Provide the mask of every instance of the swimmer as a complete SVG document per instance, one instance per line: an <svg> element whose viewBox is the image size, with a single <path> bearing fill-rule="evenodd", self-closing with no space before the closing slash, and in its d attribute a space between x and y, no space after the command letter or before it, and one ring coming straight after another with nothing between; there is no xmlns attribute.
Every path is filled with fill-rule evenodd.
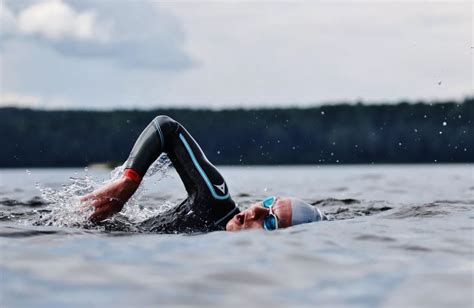
<svg viewBox="0 0 474 308"><path fill-rule="evenodd" d="M281 197L270 197L256 203L241 212L232 199L226 182L215 166L210 163L197 143L182 125L168 116L158 116L146 127L137 140L125 164L125 169L123 177L81 198L81 202L88 202L94 207L94 211L90 218L93 222L99 222L122 210L123 206L137 190L145 174L152 163L163 153L167 154L185 186L188 196L179 205L141 223L140 227L145 230L153 232L204 232L221 230L234 231L245 229L264 229L269 231L326 219L319 209L297 198Z"/></svg>

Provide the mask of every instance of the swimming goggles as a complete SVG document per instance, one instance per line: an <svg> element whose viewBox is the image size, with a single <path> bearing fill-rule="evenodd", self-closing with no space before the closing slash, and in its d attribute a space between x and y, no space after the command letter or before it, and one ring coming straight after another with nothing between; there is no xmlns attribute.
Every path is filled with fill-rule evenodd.
<svg viewBox="0 0 474 308"><path fill-rule="evenodd" d="M268 215L264 218L263 223L263 228L268 231L278 230L278 220L276 216L273 212L272 207L275 203L276 202L276 198L272 196L273 197L269 197L265 198L262 202L262 206L265 208L268 208L270 211Z"/></svg>

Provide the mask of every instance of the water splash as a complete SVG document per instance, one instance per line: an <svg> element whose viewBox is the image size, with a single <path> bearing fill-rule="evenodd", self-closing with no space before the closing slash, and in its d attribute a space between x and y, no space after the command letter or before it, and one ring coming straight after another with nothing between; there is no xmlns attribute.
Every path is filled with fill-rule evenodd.
<svg viewBox="0 0 474 308"><path fill-rule="evenodd" d="M84 170L86 173L85 177L70 177L71 183L62 185L62 189L56 190L37 183L36 186L41 193L42 198L50 204L47 207L48 213L42 215L39 220L32 221L35 225L43 225L59 227L76 227L101 229L104 228L93 224L88 220L93 211L91 204L79 201L81 197L92 192L101 187L111 183L122 177L126 166L122 165L111 171L109 179L102 182L98 182L89 174L87 168ZM158 207L151 208L141 205L140 202L146 190L143 184L152 179L158 182L168 176L167 173L172 163L164 153L152 164L144 177L140 186L130 200L125 204L121 214L127 218L131 223L139 222L156 215L175 205L166 202ZM30 221L25 221L27 224L32 222Z"/></svg>
<svg viewBox="0 0 474 308"><path fill-rule="evenodd" d="M88 174L83 178L70 177L71 184L63 184L61 190L55 190L49 187L43 186L39 183L35 185L40 191L43 199L50 203L46 209L50 211L41 216L39 221L34 221L33 224L38 225L42 225L62 227L73 227L89 225L88 217L92 214L93 210L92 207L84 205L80 201L81 196L94 190L98 185Z"/></svg>

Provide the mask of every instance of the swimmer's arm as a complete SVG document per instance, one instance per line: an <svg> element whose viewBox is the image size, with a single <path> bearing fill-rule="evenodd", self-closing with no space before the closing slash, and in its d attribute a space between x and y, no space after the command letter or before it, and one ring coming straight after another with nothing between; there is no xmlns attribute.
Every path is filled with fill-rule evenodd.
<svg viewBox="0 0 474 308"><path fill-rule="evenodd" d="M94 208L94 212L90 218L93 221L101 221L116 213L120 212L125 204L137 190L143 177L152 163L157 159L162 152L163 148L162 142L163 138L159 122L159 117L157 117L146 127L137 140L125 164L125 169L124 176L120 179L113 182L92 193L81 198L81 202L89 202Z"/></svg>

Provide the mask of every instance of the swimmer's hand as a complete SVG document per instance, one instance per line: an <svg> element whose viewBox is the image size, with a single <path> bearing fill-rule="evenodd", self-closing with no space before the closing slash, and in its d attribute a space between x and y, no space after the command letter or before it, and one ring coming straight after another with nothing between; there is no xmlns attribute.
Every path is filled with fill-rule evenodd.
<svg viewBox="0 0 474 308"><path fill-rule="evenodd" d="M92 202L90 203L94 208L94 212L89 219L94 222L99 222L122 210L124 204L128 201L138 188L139 183L129 179L130 178L123 177L81 198L81 202Z"/></svg>

